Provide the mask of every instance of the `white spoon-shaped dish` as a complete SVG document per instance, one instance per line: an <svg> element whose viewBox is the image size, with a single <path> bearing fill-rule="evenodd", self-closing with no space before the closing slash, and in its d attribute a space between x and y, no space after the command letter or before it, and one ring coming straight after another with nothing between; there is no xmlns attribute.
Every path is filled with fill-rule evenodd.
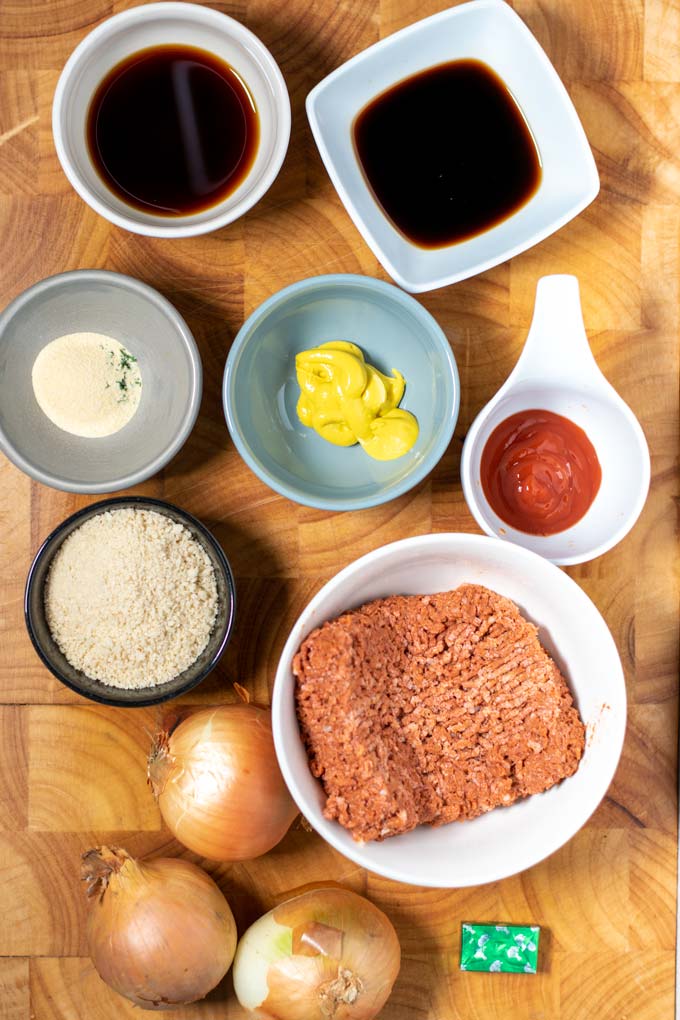
<svg viewBox="0 0 680 1020"><path fill-rule="evenodd" d="M630 531L644 506L650 482L650 457L645 437L637 418L600 371L591 352L583 323L577 278L569 275L553 275L539 279L531 328L518 363L500 390L478 415L468 433L462 450L461 477L466 503L479 525L488 535L510 540L542 555L557 565L568 565L589 561L611 549ZM603 477L595 500L580 521L562 532L546 536L523 533L501 520L485 498L480 475L480 464L484 447L494 429L509 416L527 409L547 410L566 417L584 430L596 450Z"/></svg>

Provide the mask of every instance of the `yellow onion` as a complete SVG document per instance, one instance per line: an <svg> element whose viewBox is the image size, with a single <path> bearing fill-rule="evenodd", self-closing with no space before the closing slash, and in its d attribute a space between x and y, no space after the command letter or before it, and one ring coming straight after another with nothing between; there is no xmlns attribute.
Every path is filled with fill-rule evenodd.
<svg viewBox="0 0 680 1020"><path fill-rule="evenodd" d="M372 1020L380 1011L389 996L400 967L400 948L396 933L389 919L374 905L359 895L339 887L328 887L305 892L283 903L259 919L248 929L239 942L233 968L234 989L242 1007L267 1020Z"/></svg>
<svg viewBox="0 0 680 1020"><path fill-rule="evenodd" d="M137 1005L147 1009L166 1009L200 1000L221 981L232 963L237 939L235 922L227 901L213 880L196 865L177 859L135 860L123 848L102 846L89 851L82 856L82 877L88 884L88 895L94 899L88 922L89 952L97 972L107 984Z"/></svg>
<svg viewBox="0 0 680 1020"><path fill-rule="evenodd" d="M287 790L276 759L269 710L248 704L234 704L199 711L183 720L171 733L163 732L156 736L148 761L148 777L163 817L174 836L192 851L212 860L239 861L251 859L266 853L282 839L298 812Z"/></svg>

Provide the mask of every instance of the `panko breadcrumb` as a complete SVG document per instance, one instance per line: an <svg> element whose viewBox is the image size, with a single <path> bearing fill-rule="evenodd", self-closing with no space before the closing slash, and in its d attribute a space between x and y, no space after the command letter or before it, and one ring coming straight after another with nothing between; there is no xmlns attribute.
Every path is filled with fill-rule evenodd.
<svg viewBox="0 0 680 1020"><path fill-rule="evenodd" d="M381 840L427 822L434 825L470 818L549 788L576 771L584 749L584 728L565 679L539 642L536 627L524 619L513 602L479 585L463 585L454 591L425 596L397 596L376 600L323 625L306 638L294 660L297 712L312 771L322 781L327 797L324 815L345 825L357 841Z"/></svg>
<svg viewBox="0 0 680 1020"><path fill-rule="evenodd" d="M170 681L193 663L206 646L215 621L217 609L217 586L213 567L207 553L186 528L162 513L134 508L108 510L89 519L68 536L53 559L45 585L45 613L52 636L69 662L88 676L110 686L129 689L151 687Z"/></svg>

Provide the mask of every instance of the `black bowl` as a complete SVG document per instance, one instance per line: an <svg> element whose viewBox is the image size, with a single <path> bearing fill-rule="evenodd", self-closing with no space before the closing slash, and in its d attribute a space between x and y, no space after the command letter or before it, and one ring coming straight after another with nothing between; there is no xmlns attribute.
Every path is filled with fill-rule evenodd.
<svg viewBox="0 0 680 1020"><path fill-rule="evenodd" d="M217 664L230 638L234 623L236 598L234 578L229 564L218 542L201 522L185 511L169 503L145 497L118 497L100 501L71 515L51 533L37 552L28 574L24 601L25 621L31 641L44 664L63 684L85 697L97 702L124 707L137 707L161 703L186 693L198 685ZM183 525L201 545L213 565L217 586L218 604L216 620L205 649L188 668L168 682L156 686L130 690L109 686L88 676L71 665L53 639L45 617L44 598L45 581L54 556L66 538L77 528L93 516L115 508L143 508L162 514Z"/></svg>

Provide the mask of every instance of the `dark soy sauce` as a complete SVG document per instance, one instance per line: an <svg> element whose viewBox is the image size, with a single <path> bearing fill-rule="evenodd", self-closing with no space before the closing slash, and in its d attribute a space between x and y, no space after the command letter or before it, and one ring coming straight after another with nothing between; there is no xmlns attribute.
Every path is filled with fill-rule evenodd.
<svg viewBox="0 0 680 1020"><path fill-rule="evenodd" d="M87 130L90 155L101 177L117 196L135 208L161 215L183 215L201 212L228 197L244 179L253 164L259 141L259 124L255 104L244 82L230 66L205 50L181 45L166 45L139 51L114 67L97 88L89 108Z"/></svg>
<svg viewBox="0 0 680 1020"><path fill-rule="evenodd" d="M465 240L488 230L520 209L535 193L541 181L541 166L536 144L521 111L506 85L486 64L475 60L460 60L432 67L403 81L376 97L359 113L354 122L354 142L359 161L369 185L386 214L407 238L423 248L437 248Z"/></svg>

